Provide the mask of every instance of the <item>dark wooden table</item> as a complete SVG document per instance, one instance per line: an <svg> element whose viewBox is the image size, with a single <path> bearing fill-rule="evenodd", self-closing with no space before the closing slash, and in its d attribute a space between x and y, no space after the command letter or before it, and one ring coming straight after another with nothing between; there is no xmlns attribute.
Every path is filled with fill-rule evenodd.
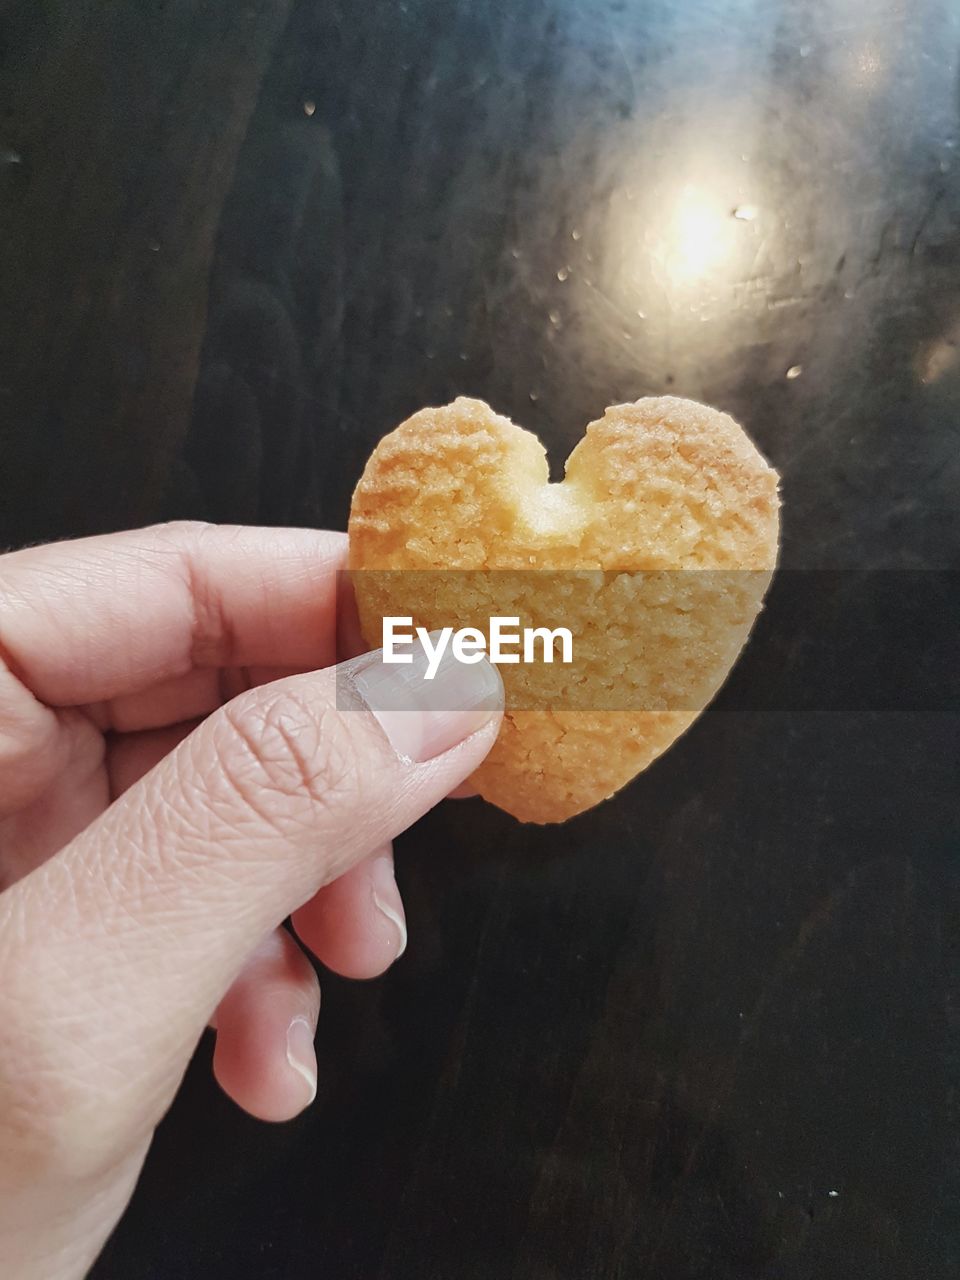
<svg viewBox="0 0 960 1280"><path fill-rule="evenodd" d="M158 1135L134 1202L96 1270L97 1280L674 1280L948 1280L960 1271L958 788L957 573L960 542L960 184L957 4L937 0L1 0L0 26L0 541L9 546L177 517L344 526L352 487L374 442L411 410L469 392L540 432L556 467L605 404L671 389L734 411L784 475L784 569L748 653L716 704L669 754L611 803L559 829L527 829L479 802L444 806L398 844L411 935L409 952L385 981L360 985L324 978L319 1101L298 1123L271 1129L243 1117L212 1085L206 1043Z"/></svg>

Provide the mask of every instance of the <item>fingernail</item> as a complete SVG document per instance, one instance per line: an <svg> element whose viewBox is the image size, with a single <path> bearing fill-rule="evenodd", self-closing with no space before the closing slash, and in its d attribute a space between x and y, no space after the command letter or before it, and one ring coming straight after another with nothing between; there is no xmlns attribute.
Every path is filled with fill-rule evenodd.
<svg viewBox="0 0 960 1280"><path fill-rule="evenodd" d="M388 921L392 931L396 936L396 960L402 956L407 947L407 931L394 874L392 859L384 857L374 859L371 869L372 896L375 907Z"/></svg>
<svg viewBox="0 0 960 1280"><path fill-rule="evenodd" d="M301 1016L293 1019L288 1028L286 1039L286 1056L289 1066L302 1077L309 1091L306 1106L313 1102L317 1093L317 1077L313 1030L306 1018Z"/></svg>
<svg viewBox="0 0 960 1280"><path fill-rule="evenodd" d="M498 713L503 701L502 681L496 669L486 658L471 664L460 662L447 648L432 679L425 679L429 664L427 655L421 647L415 646L411 664L384 664L379 658L354 676L354 686L383 729L390 743L400 756L418 762L425 762L451 749L488 723Z"/></svg>

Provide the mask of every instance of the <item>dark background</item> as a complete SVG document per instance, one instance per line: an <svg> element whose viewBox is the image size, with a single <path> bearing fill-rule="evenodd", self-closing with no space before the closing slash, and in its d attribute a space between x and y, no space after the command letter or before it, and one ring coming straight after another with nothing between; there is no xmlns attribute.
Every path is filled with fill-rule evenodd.
<svg viewBox="0 0 960 1280"><path fill-rule="evenodd" d="M479 802L443 806L397 845L412 942L393 974L371 985L324 979L318 1102L299 1122L273 1129L244 1118L212 1085L205 1042L155 1143L134 1202L96 1270L97 1279L332 1280L946 1280L960 1271L960 1034L956 636L960 473L960 3L920 0L0 0L0 542L7 546L182 517L344 527L352 487L374 442L411 410L468 392L539 432L556 467L605 404L671 389L733 411L784 476L784 573L732 682L690 734L615 800L559 829L528 829Z"/></svg>

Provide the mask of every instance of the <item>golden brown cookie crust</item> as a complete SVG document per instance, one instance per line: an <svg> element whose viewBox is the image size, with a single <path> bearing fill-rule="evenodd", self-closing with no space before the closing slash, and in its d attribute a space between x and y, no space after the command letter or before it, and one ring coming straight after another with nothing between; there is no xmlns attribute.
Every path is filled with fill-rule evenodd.
<svg viewBox="0 0 960 1280"><path fill-rule="evenodd" d="M665 396L612 407L589 428L568 459L564 482L549 485L545 451L537 439L479 401L460 398L447 407L421 410L382 440L376 448L355 491L349 525L351 562L364 638L379 648L384 614L408 615L425 627L480 625L494 613L521 615L523 625L567 625L579 639L576 704L562 694L560 668L503 667L508 709L497 744L472 780L482 795L524 821L559 822L611 795L667 748L714 695L750 632L777 557L779 526L778 476L732 417L691 401ZM528 573L520 590L507 572L418 579L410 570L596 571L592 574Z"/></svg>

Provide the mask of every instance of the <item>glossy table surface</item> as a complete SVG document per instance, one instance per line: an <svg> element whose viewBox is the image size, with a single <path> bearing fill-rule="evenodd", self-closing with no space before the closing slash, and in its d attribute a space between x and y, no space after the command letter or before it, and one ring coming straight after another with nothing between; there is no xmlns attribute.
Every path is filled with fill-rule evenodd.
<svg viewBox="0 0 960 1280"><path fill-rule="evenodd" d="M478 801L444 805L397 844L411 946L386 980L358 985L323 976L319 1100L299 1122L271 1129L243 1117L212 1085L205 1041L157 1138L133 1203L94 1274L106 1279L416 1280L946 1280L960 1271L958 768L960 712L956 681L960 466L960 5L944 0L238 0L0 0L0 541L7 546L177 517L344 527L352 487L374 442L413 409L472 393L540 433L555 469L606 404L670 390L733 411L784 476L783 571L746 655L715 704L675 748L613 801L559 829L526 828Z"/></svg>

